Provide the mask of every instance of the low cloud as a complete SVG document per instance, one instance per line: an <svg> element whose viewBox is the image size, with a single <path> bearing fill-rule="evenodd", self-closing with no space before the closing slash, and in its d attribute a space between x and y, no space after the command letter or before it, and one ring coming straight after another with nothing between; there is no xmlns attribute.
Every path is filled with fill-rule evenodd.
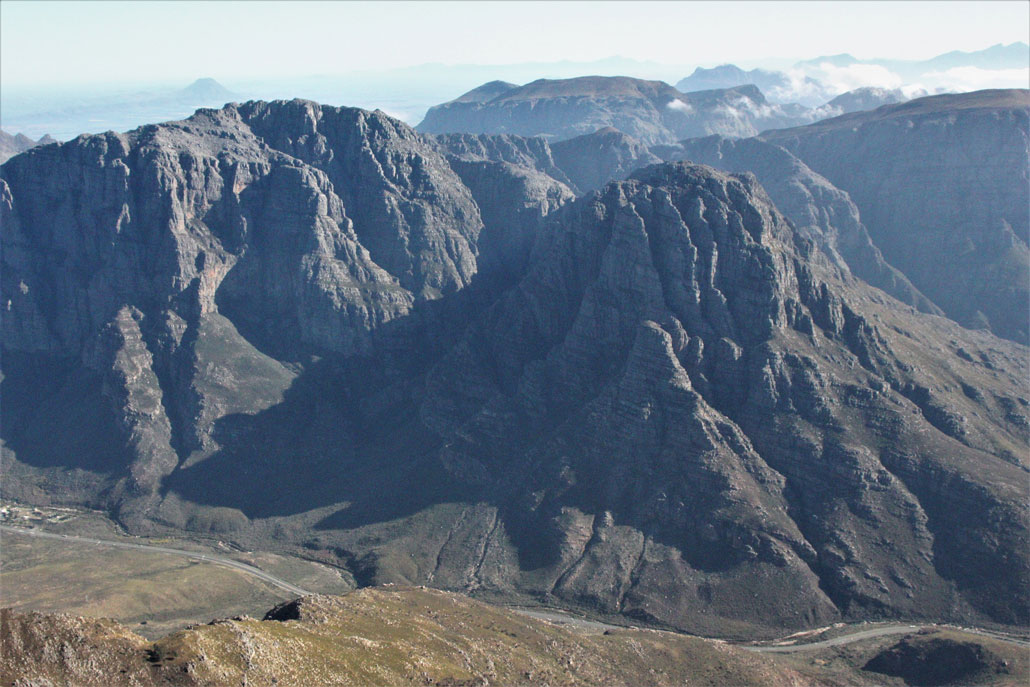
<svg viewBox="0 0 1030 687"><path fill-rule="evenodd" d="M862 87L877 87L889 89L899 88L905 83L901 76L880 65L864 64L853 64L845 66L838 66L825 62L818 65L813 76L825 85L832 92L836 95Z"/></svg>
<svg viewBox="0 0 1030 687"><path fill-rule="evenodd" d="M734 118L743 123L753 123L754 121L783 116L783 110L775 105L757 103L746 97L740 97L727 103L721 104L713 110L718 113Z"/></svg>
<svg viewBox="0 0 1030 687"><path fill-rule="evenodd" d="M766 95L771 102L782 103L796 102L812 106L810 105L822 104L838 93L831 91L823 84L801 69L792 69L784 72L787 82L782 86L772 87Z"/></svg>
<svg viewBox="0 0 1030 687"><path fill-rule="evenodd" d="M961 66L944 71L930 72L922 75L921 80L927 89L933 91L946 90L961 91L969 91L993 88L1026 88L1030 82L1030 68L989 70L973 66Z"/></svg>
<svg viewBox="0 0 1030 687"><path fill-rule="evenodd" d="M666 106L667 108L687 114L691 114L694 112L694 108L688 103L684 101L676 99L672 99Z"/></svg>
<svg viewBox="0 0 1030 687"><path fill-rule="evenodd" d="M843 108L827 104L810 110L802 115L808 122L813 122L842 115L844 112Z"/></svg>

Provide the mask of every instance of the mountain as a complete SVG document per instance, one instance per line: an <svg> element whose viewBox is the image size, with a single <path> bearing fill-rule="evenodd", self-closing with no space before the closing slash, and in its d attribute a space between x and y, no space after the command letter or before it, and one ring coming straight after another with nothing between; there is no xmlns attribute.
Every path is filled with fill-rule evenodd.
<svg viewBox="0 0 1030 687"><path fill-rule="evenodd" d="M909 100L900 89L889 89L870 87L863 87L846 92L837 96L826 103L826 108L831 109L840 114L845 114L867 110L872 110L884 105L899 103Z"/></svg>
<svg viewBox="0 0 1030 687"><path fill-rule="evenodd" d="M701 91L685 95L664 82L618 77L581 77L561 80L538 80L517 88L507 89L487 101L483 96L493 93L491 84L484 85L452 101L431 108L417 128L426 133L514 134L524 136L541 136L557 141L591 133L609 127L619 130L646 145L674 142L679 139L714 134L740 137L753 135L765 128L789 126L812 121L817 117L804 107L771 105L756 87L748 85L728 89Z"/></svg>
<svg viewBox="0 0 1030 687"><path fill-rule="evenodd" d="M915 288L901 272L887 263L873 242L861 220L860 213L846 192L840 190L784 149L757 138L732 140L713 136L700 139L687 140L675 147L669 146L660 151L668 160L688 160L736 173L752 172L776 205L802 235L814 241L840 270L853 273L868 283L882 289L899 300L927 313L943 315L942 311Z"/></svg>
<svg viewBox="0 0 1030 687"><path fill-rule="evenodd" d="M697 67L693 73L675 84L675 88L687 94L694 91L733 88L744 85L754 85L773 102L783 104L797 102L810 107L819 106L831 96L831 92L815 78L801 76L799 84L785 72L760 69L744 70L731 63L708 69Z"/></svg>
<svg viewBox="0 0 1030 687"><path fill-rule="evenodd" d="M200 78L176 94L178 98L189 103L204 103L213 101L228 102L236 98L236 94L226 88L212 78Z"/></svg>
<svg viewBox="0 0 1030 687"><path fill-rule="evenodd" d="M26 131L50 131L63 140L71 139L83 133L92 133L136 127L152 122L188 116L201 107L219 107L225 103L245 99L210 78L199 78L184 88L169 87L150 87L145 90L118 90L98 88L67 92L63 89L31 95L20 92L16 89L5 89L3 105L5 126L17 126Z"/></svg>
<svg viewBox="0 0 1030 687"><path fill-rule="evenodd" d="M282 604L260 619L241 617L194 626L151 643L110 620L2 612L0 679L6 684L73 684L78 686L251 684L303 686L342 685L482 685L486 684L639 685L761 685L784 680L798 686L821 684L791 668L786 662L710 640L635 629L585 633L470 600L462 596L426 589L391 587L358 591L343 597L313 596Z"/></svg>
<svg viewBox="0 0 1030 687"><path fill-rule="evenodd" d="M1030 66L1030 47L1023 41L1006 45L998 44L979 51L952 51L926 60L860 59L848 54L818 57L796 63L790 73L815 79L827 85L833 91L840 92L858 83L893 88L905 85L922 88L932 92L969 91L991 87L998 88L1024 87L1027 79L1027 71Z"/></svg>
<svg viewBox="0 0 1030 687"><path fill-rule="evenodd" d="M707 634L766 637L846 619L905 618L1024 624L1028 622L1028 526L1025 500L1028 348L912 309L854 277L820 249L819 231L839 253L861 230L842 221L798 227L777 210L754 176L681 163L654 164L574 200L570 188L547 173L559 160L540 139L478 136L428 137L378 112L278 100L203 110L187 120L33 149L0 167L3 252L2 496L24 501L83 504L106 510L131 532L206 535L250 549L272 547L346 567L360 584L422 584L505 600L530 600ZM849 207L828 189L826 207ZM815 195L819 177L800 176Z"/></svg>
<svg viewBox="0 0 1030 687"><path fill-rule="evenodd" d="M493 99L518 88L518 85L499 80L495 80L484 84L466 93L453 102L467 102L480 103L487 102Z"/></svg>
<svg viewBox="0 0 1030 687"><path fill-rule="evenodd" d="M34 140L20 133L12 136L0 129L0 164L17 154L36 146L57 142L47 134L37 140Z"/></svg>
<svg viewBox="0 0 1030 687"><path fill-rule="evenodd" d="M394 586L362 589L344 596L307 596L277 605L260 619L243 616L219 619L150 642L112 620L0 610L0 683L16 685L73 685L77 687L174 686L245 684L254 686L315 687L326 685L591 685L634 686L693 685L713 687L899 684L968 685L1015 684L1027 672L1028 656L1019 641L947 628L914 629L901 637L873 638L830 649L801 645L798 637L778 646L746 647L686 635L595 623L548 612L541 621L517 610L477 602L460 595L424 588ZM785 657L775 651L795 651Z"/></svg>
<svg viewBox="0 0 1030 687"><path fill-rule="evenodd" d="M893 60L881 58L862 60L846 54L820 57L798 62L796 67L811 67L826 63L839 67L846 67L863 64L883 66L907 78L916 79L928 72L943 71L960 67L970 67L987 70L1016 69L1025 69L1030 58L1030 44L1020 41L1007 44L999 43L980 50L955 50L924 60Z"/></svg>
<svg viewBox="0 0 1030 687"><path fill-rule="evenodd" d="M1025 68L1030 60L1030 45L1024 42L1014 42L1008 45L997 44L978 51L951 51L927 60L923 63L927 69L944 70L960 67L972 66L986 70L1016 69Z"/></svg>
<svg viewBox="0 0 1030 687"><path fill-rule="evenodd" d="M1028 154L1030 94L1027 90L987 90L964 94L932 96L827 120L804 127L763 133L761 138L787 149L836 186L848 192L859 209L872 238L887 261L904 272L913 284L953 319L968 327L988 328L998 335L1025 343L1030 329L1030 249L1030 215Z"/></svg>
<svg viewBox="0 0 1030 687"><path fill-rule="evenodd" d="M610 181L624 179L638 168L663 161L638 140L616 129L608 127L589 134L554 143L551 148L556 164L567 176L576 191L582 193L601 188Z"/></svg>

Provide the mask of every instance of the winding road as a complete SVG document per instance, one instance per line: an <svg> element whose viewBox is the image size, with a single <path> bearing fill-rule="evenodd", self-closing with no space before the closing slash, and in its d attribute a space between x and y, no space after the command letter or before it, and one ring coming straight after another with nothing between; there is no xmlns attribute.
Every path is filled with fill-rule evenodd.
<svg viewBox="0 0 1030 687"><path fill-rule="evenodd" d="M256 567L227 558L211 554L177 549L154 545L139 544L130 542L91 538L48 532L40 530L0 525L0 532L7 533L105 546L114 548L133 549L179 556L232 568L248 574L296 596L305 596L312 593L276 577Z"/></svg>
<svg viewBox="0 0 1030 687"><path fill-rule="evenodd" d="M819 641L801 644L765 645L737 645L746 650L761 653L792 653L843 645L867 639L898 634L911 634L919 631L922 627L917 625L888 625L855 632Z"/></svg>
<svg viewBox="0 0 1030 687"><path fill-rule="evenodd" d="M0 532L118 548L133 549L179 556L236 569L257 578L293 595L304 596L312 593L253 566L221 556L160 546L47 532L42 530L0 525ZM930 626L898 624L894 625L883 625L853 632L824 640L800 644L735 644L739 648L760 653L791 653L821 649L884 636L913 633ZM557 624L568 625L591 631L619 630L627 628L580 617L554 608L539 608L509 607L509 609L525 615ZM953 627L962 631L983 635L1029 647L1030 642L990 631L965 627Z"/></svg>
<svg viewBox="0 0 1030 687"><path fill-rule="evenodd" d="M848 644L878 637L915 633L923 629L952 629L993 638L1030 648L1030 641L997 632L976 628L941 625L890 624L876 626L866 629L857 629L842 635L819 641L793 644L777 643L784 642L786 638L767 643L759 644L733 643L734 647L758 653L793 653L811 651ZM587 631L600 632L608 630L624 630L628 628L585 618L553 608L533 608L509 606L510 610L538 619Z"/></svg>

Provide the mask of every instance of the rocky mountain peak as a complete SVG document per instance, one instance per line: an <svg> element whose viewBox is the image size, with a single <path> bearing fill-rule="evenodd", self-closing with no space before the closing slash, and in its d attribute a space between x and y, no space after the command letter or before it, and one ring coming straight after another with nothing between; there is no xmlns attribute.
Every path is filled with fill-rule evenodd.
<svg viewBox="0 0 1030 687"><path fill-rule="evenodd" d="M764 632L884 615L1026 623L1026 538L1027 348L918 312L854 278L831 251L853 209L847 198L780 146L754 141L738 149L769 163L754 173L731 173L680 161L649 165L576 198L551 175L559 146L511 135L425 136L379 112L280 100L205 110L185 121L78 139L21 154L1 167L4 493L27 500L55 491L68 501L108 507L132 531L192 531L299 549L349 568L362 583L405 582L515 597L524 595L705 633ZM821 199L804 227L780 214L758 179L783 172L797 187L783 198ZM583 142L614 154L638 155L631 138L605 131ZM739 147L712 139L696 148L726 162ZM285 619L317 607L281 608Z"/></svg>

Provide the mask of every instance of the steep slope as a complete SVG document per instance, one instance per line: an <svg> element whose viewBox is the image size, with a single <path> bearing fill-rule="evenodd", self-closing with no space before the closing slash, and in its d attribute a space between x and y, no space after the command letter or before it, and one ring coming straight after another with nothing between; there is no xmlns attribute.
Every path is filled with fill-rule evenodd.
<svg viewBox="0 0 1030 687"><path fill-rule="evenodd" d="M787 149L839 188L846 190L861 212L864 224L886 260L904 273L912 283L946 313L964 326L987 328L999 335L1025 344L1030 336L1030 191L1030 122L1030 93L1024 89L934 96L826 120L806 127L764 133L761 138Z"/></svg>
<svg viewBox="0 0 1030 687"><path fill-rule="evenodd" d="M201 112L186 122L146 127L128 134L85 137L13 160L2 169L4 340L4 443L19 459L8 474L19 474L25 463L43 469L74 467L86 472L66 481L63 497L122 500L124 494L147 496L178 465L200 462L222 448L213 434L222 418L260 412L281 402L303 364L324 354L351 355L371 350L374 332L422 303L465 288L477 273L478 241L484 228L478 204L433 142L381 114L296 101L248 104ZM487 229L487 260L502 260L488 251L503 249L504 226ZM551 179L539 189L549 212L562 197L548 197ZM84 431L62 430L66 418L75 418ZM525 193L513 194L530 211L535 201ZM33 489L13 478L7 489Z"/></svg>
<svg viewBox="0 0 1030 687"><path fill-rule="evenodd" d="M815 241L822 251L840 268L851 271L860 278L924 312L944 314L916 289L903 274L888 264L872 242L854 204L849 197L784 149L757 139L732 140L719 137L707 137L702 139L693 139L662 149L662 154L669 160L682 159L708 165L730 172L753 172L778 209L786 215L803 235Z"/></svg>
<svg viewBox="0 0 1030 687"><path fill-rule="evenodd" d="M504 90L489 100L484 98L494 91L485 85L453 101L430 108L418 129L428 133L518 134L564 140L611 126L649 145L711 134L730 136L750 136L766 128L793 126L813 120L814 116L805 107L770 105L755 86L747 85L729 89L704 91L685 95L664 82L639 80L627 77L593 77L558 80L538 80L520 87Z"/></svg>
<svg viewBox="0 0 1030 687"><path fill-rule="evenodd" d="M577 632L459 596L431 590L395 587L362 590L343 597L305 597L272 609L263 620L237 617L187 629L151 644L110 621L2 611L0 678L5 684L46 684L105 685L270 685L315 687L322 685L601 685L763 685L772 683L801 686L819 682L803 677L782 662L709 640L634 629L589 633Z"/></svg>
<svg viewBox="0 0 1030 687"><path fill-rule="evenodd" d="M485 555L466 564L480 584L505 585L505 576L493 568L506 540L538 554L519 561L524 571L516 585L602 610L707 631L725 631L737 621L777 626L823 622L843 614L947 614L956 607L1022 622L1027 592L1019 578L992 565L1027 565L1018 545L1027 535L1020 501L1025 472L1014 464L1026 451L1025 407L1019 402L1027 352L985 336L974 340L942 319L913 316L825 268L761 195L756 183L685 166L653 166L564 212L548 253L430 377L422 418L444 437L442 459L455 478L507 492L521 484L521 499L502 513L504 531L479 524ZM951 506L957 498L969 512L994 513L1006 523L989 535ZM993 383L990 372L964 359L981 353L1009 370L1001 387L976 392ZM982 585L987 575L1014 602L1000 606ZM941 338L964 342L949 349L934 342ZM961 383L971 397L946 395Z"/></svg>
<svg viewBox="0 0 1030 687"><path fill-rule="evenodd" d="M381 114L296 101L229 106L179 122L28 151L3 166L3 493L27 501L66 501L104 506L132 531L182 530L303 553L350 569L360 584L404 581L510 599L527 597L709 633L770 635L839 618L917 617L1027 623L1026 546L1027 348L917 313L841 271L775 209L755 179L679 163L651 166L572 203L570 190L545 173L548 147L522 138L449 137L448 148Z"/></svg>

